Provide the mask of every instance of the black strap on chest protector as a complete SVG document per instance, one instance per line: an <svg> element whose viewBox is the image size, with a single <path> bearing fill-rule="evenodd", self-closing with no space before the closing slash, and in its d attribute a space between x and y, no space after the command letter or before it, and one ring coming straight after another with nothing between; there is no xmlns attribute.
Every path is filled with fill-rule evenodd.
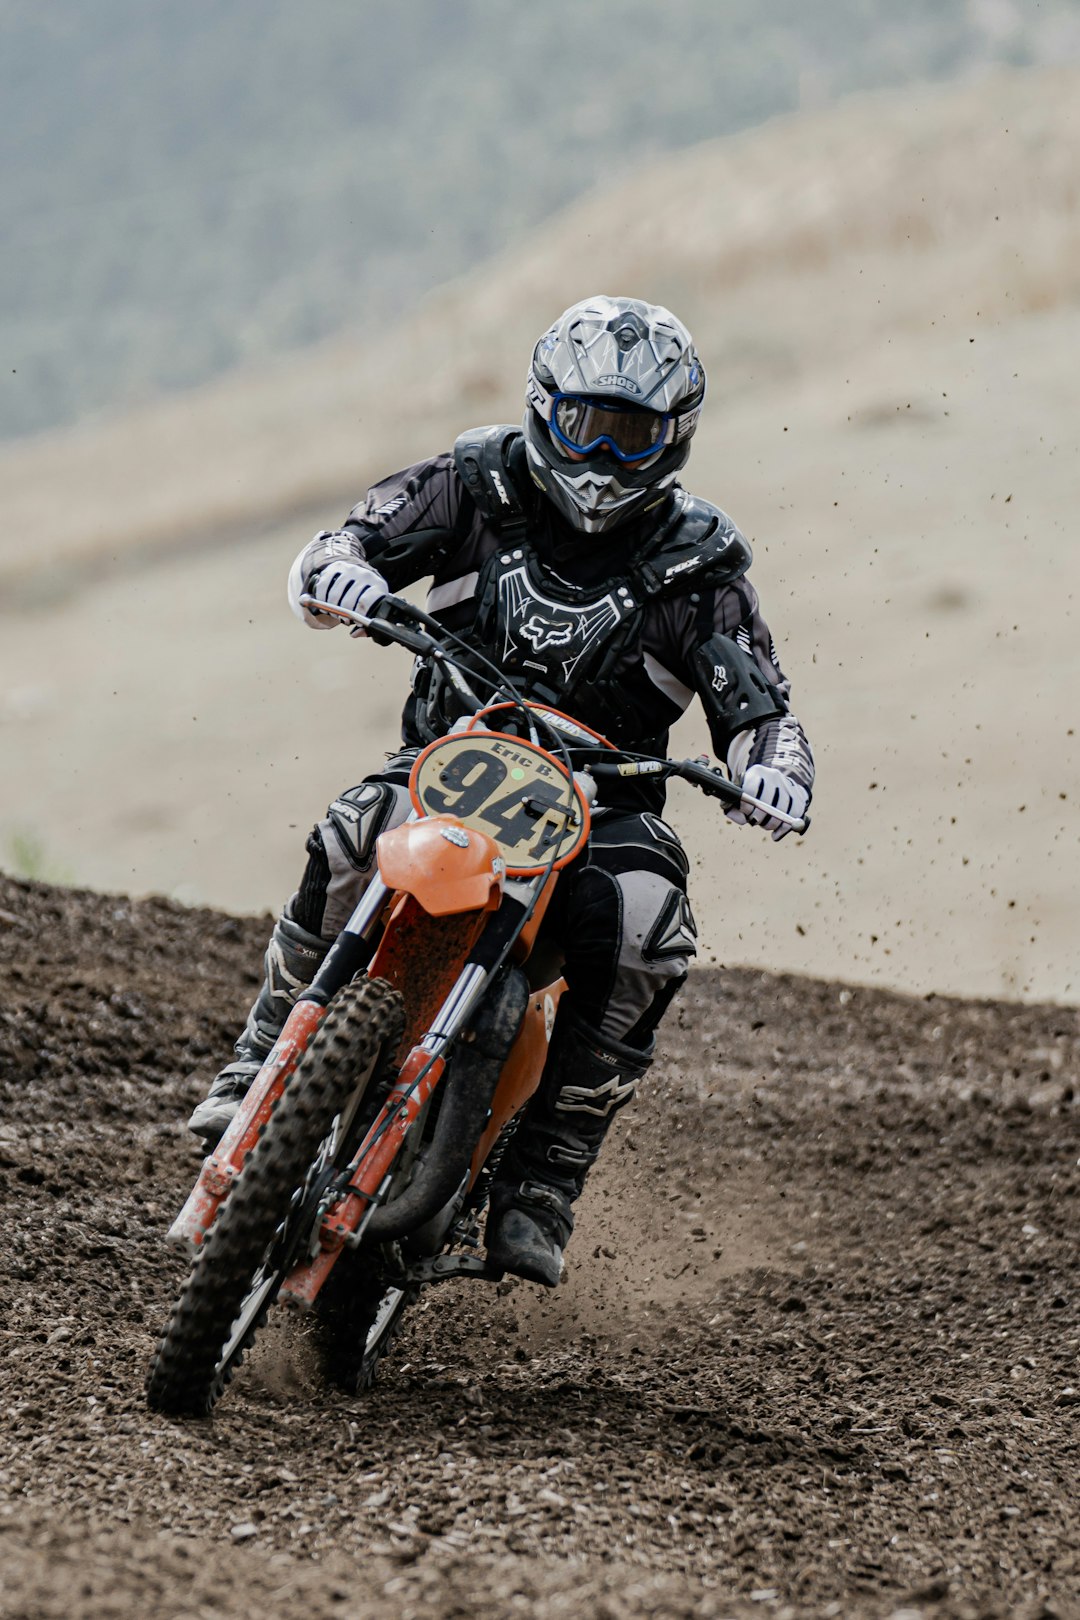
<svg viewBox="0 0 1080 1620"><path fill-rule="evenodd" d="M525 537L527 522L525 508L519 489L519 482L525 473L523 437L519 426L503 424L468 429L457 438L453 453L455 468L476 507L509 545L519 544Z"/></svg>

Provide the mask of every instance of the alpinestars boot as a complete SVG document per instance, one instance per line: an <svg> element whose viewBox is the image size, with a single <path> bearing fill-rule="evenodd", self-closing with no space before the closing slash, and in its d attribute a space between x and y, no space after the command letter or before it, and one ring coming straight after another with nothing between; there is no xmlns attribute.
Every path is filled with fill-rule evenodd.
<svg viewBox="0 0 1080 1620"><path fill-rule="evenodd" d="M308 932L293 920L289 903L275 926L265 954L263 983L234 1048L237 1060L226 1066L213 1081L207 1097L198 1104L188 1122L188 1128L203 1140L209 1152L214 1148L235 1115L251 1083L271 1051L299 994L310 984L332 943Z"/></svg>
<svg viewBox="0 0 1080 1620"><path fill-rule="evenodd" d="M569 1015L560 1020L541 1083L530 1102L492 1186L486 1236L487 1255L491 1266L553 1288L560 1281L563 1253L574 1226L572 1205L578 1198L616 1112L630 1100L652 1061L650 1054L603 1036Z"/></svg>

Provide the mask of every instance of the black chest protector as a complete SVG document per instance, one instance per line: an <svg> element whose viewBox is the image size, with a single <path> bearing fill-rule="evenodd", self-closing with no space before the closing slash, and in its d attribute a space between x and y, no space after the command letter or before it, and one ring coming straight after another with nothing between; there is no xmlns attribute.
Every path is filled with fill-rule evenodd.
<svg viewBox="0 0 1080 1620"><path fill-rule="evenodd" d="M593 585L578 585L562 577L531 543L527 487L528 472L520 430L507 425L470 430L458 439L454 452L455 466L475 505L505 544L484 563L477 584L477 616L467 638L488 649L523 693L566 709L584 719L597 714L618 734L626 701L613 675L630 654L649 603L737 579L750 567L751 547L722 511L680 489L660 507L664 515L644 535L638 529L618 572Z"/></svg>
<svg viewBox="0 0 1080 1620"><path fill-rule="evenodd" d="M639 603L625 579L597 587L577 587L556 575L541 563L527 540L509 550L500 551L485 564L477 587L478 609L474 632L520 689L545 702L571 703L585 685L600 686L618 661L640 615Z"/></svg>

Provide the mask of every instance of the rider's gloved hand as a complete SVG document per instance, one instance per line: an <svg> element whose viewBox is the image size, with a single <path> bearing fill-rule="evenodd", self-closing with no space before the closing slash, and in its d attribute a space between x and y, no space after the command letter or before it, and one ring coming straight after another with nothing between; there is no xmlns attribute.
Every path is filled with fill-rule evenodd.
<svg viewBox="0 0 1080 1620"><path fill-rule="evenodd" d="M319 601L331 606L342 607L357 613L370 614L379 601L389 594L390 587L381 574L366 562L344 559L325 564L310 582L309 593ZM350 631L353 636L362 636L367 633L357 626Z"/></svg>
<svg viewBox="0 0 1080 1620"><path fill-rule="evenodd" d="M809 793L804 786L775 767L754 765L747 770L739 785L744 793L787 815L797 818L803 818L809 802ZM793 829L770 813L770 809L749 805L744 799L744 805L725 811L728 818L740 825L757 825L770 832L774 841L778 841Z"/></svg>

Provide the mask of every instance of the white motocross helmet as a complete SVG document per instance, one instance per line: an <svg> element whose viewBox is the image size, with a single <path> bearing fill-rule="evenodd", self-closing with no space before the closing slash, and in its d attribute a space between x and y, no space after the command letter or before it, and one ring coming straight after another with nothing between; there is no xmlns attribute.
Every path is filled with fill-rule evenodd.
<svg viewBox="0 0 1080 1620"><path fill-rule="evenodd" d="M612 531L657 502L685 464L705 394L706 378L688 330L665 308L631 298L596 296L574 305L562 315L536 345L528 373L523 431L532 478L574 528L589 535Z"/></svg>

